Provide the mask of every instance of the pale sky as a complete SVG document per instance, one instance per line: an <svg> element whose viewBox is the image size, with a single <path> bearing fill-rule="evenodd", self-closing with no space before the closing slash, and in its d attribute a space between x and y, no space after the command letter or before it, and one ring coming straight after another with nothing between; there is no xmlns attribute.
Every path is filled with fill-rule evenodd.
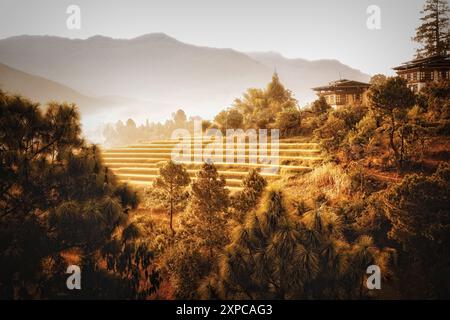
<svg viewBox="0 0 450 320"><path fill-rule="evenodd" d="M235 49L241 51L276 51L289 58L303 58L311 60L326 58L335 59L369 74L381 73L394 74L390 68L412 58L415 45L410 41L419 22L420 12L425 0L244 0L68 0L41 0L37 1L21 0L0 0L0 38L24 34L37 35L53 35L74 38L86 38L96 35L101 35L117 38L132 38L146 33L163 32L183 42L204 46ZM66 8L73 3L81 8L81 30L69 30L66 26L67 17ZM365 12L369 5L378 5L381 10L381 30L369 30L365 24L369 15Z"/></svg>

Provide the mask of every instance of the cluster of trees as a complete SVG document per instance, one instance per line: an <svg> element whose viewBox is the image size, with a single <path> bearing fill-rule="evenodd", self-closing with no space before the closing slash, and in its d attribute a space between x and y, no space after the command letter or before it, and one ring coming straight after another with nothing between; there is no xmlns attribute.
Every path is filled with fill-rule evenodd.
<svg viewBox="0 0 450 320"><path fill-rule="evenodd" d="M242 98L236 99L231 107L218 113L213 121L203 120L199 117L191 117L187 119L185 112L181 109L172 114L172 118L164 123L147 123L138 127L132 119L128 119L125 124L121 120L114 124L107 124L103 130L104 146L121 146L145 140L169 139L175 129L187 129L194 134L194 121L201 121L201 128L203 132L209 129L219 129L225 135L227 129L257 129L261 128L268 129L274 128L279 129L281 137L295 136L302 133L301 126L302 112L299 107L291 92L282 85L276 72L265 89L251 88L244 93Z"/></svg>
<svg viewBox="0 0 450 320"><path fill-rule="evenodd" d="M137 193L125 185L117 182L113 174L103 165L99 149L94 145L87 145L80 137L79 117L75 105L50 104L44 113L40 106L22 98L0 93L1 122L0 217L0 280L2 297L15 298L45 297L54 298L144 298L156 293L162 281L169 282L176 298L243 298L247 299L336 298L376 298L377 293L366 288L366 267L372 264L380 266L384 279L395 293L394 297L447 298L450 286L446 272L450 263L448 256L450 227L449 213L450 165L442 164L433 175L407 175L395 183L372 183L365 169L385 160L400 171L411 161L422 158L429 138L446 139L448 135L450 82L431 83L420 95L413 95L402 78L375 76L362 104L332 109L320 98L306 109L290 117L292 109L274 106L279 111L269 124L276 126L278 121L302 120L303 134L312 134L341 165L321 167L308 174L291 177L269 187L265 179L256 171L251 171L242 183L243 190L231 195L214 165L205 163L193 181L184 166L169 162L160 168L160 176L146 197L151 206L162 204L169 216L167 229L130 214L139 204ZM75 257L82 269L84 282L92 284L78 292L70 292L64 287L69 257ZM236 109L228 109L212 124L205 124L204 128L222 124L221 129L228 129L227 122L250 127L259 125L255 118ZM190 127L183 112L179 111L173 116L173 125ZM327 192L329 183L340 185ZM351 179L351 187L344 186L346 179ZM267 88L281 88L273 83Z"/></svg>
<svg viewBox="0 0 450 320"><path fill-rule="evenodd" d="M390 187L384 196L385 203L384 212L392 227L388 234L389 238L393 239L399 243L405 251L403 263L400 267L410 276L416 275L420 286L424 288L424 292L434 298L448 298L450 291L450 280L446 275L450 265L450 224L450 163L443 163L438 168L435 173L429 176L414 174L405 177L401 183ZM405 283L409 280L405 277ZM417 295L417 291L411 294Z"/></svg>
<svg viewBox="0 0 450 320"><path fill-rule="evenodd" d="M306 174L299 174L271 185L256 171L251 171L243 181L241 191L230 194L214 164L205 163L192 180L184 166L169 162L160 168L160 176L147 196L151 205L161 203L169 216L166 229L133 212L140 202L136 192L118 181L103 163L96 145L88 145L81 139L78 114L74 105L52 104L43 113L40 106L22 98L0 94L1 125L0 238L0 281L2 298L145 298L157 293L162 282L168 282L175 298L314 299L354 299L383 297L383 291L368 290L365 284L368 266L374 264L380 267L384 285L392 288L394 298L448 298L450 285L446 272L449 266L450 228L449 205L450 193L450 166L442 163L433 175L417 174L407 175L397 182L368 186L363 169L353 170L344 157L340 158L343 166L329 164ZM412 95L402 79L376 77L363 105L331 110L322 99L312 104L305 119L318 126L313 132L331 152L356 155L354 140L366 152L374 152L377 138L380 150L389 150L394 164L404 165L411 143L409 126L418 125L425 128L437 124L437 128L447 121L448 84L440 83L432 86L419 97ZM74 256L82 269L84 282L89 284L80 291L68 291L65 287L66 267Z"/></svg>
<svg viewBox="0 0 450 320"><path fill-rule="evenodd" d="M250 88L244 93L242 98L236 99L231 107L226 110L220 112L214 119L209 127L217 128L225 133L227 129L260 129L258 128L270 129L275 128L280 130L280 136L286 137L300 134L301 112L299 109L297 101L293 96L290 90L286 89L280 81L278 75L274 73L271 81L265 89Z"/></svg>
<svg viewBox="0 0 450 320"><path fill-rule="evenodd" d="M153 253L147 239L139 236L139 231L129 220L128 211L137 207L139 200L135 192L125 185L118 183L112 173L103 165L99 149L94 145L87 145L80 137L81 130L78 111L74 105L51 103L44 113L40 106L25 99L0 92L0 229L0 294L2 298L16 299L27 298L133 298L145 297L158 288L159 282L158 272L153 263ZM65 288L66 270L72 257L82 270L85 283L96 284L84 287L81 291L69 291Z"/></svg>
<svg viewBox="0 0 450 320"><path fill-rule="evenodd" d="M103 136L104 140L103 145L108 146L122 146L143 141L147 141L161 139L169 139L172 133L175 129L182 128L191 130L193 133L194 121L201 121L201 119L197 117L190 117L188 120L185 113L181 108L172 114L172 119L168 120L164 123L157 122L155 123L150 123L147 119L145 124L137 126L133 119L128 119L125 124L120 120L115 124L107 124L103 130Z"/></svg>
<svg viewBox="0 0 450 320"><path fill-rule="evenodd" d="M450 81L444 81L431 84L417 96L408 88L405 79L398 77L375 76L363 102L357 105L351 105L335 110L330 110L315 119L316 127L313 131L315 138L320 141L325 150L344 162L355 161L363 162L368 166L378 166L385 168L392 166L397 168L400 173L407 165L421 165L427 150L428 142L435 137L448 137L450 89Z"/></svg>
<svg viewBox="0 0 450 320"><path fill-rule="evenodd" d="M280 112L288 110L298 110L297 102L293 97L291 91L285 88L281 83L277 74L274 73L271 81L265 89L259 89L253 88L244 93L242 98L236 99L232 107L234 109L238 111L242 114L244 128L252 128L256 129L261 128L271 128L276 127L277 120L277 116Z"/></svg>
<svg viewBox="0 0 450 320"><path fill-rule="evenodd" d="M333 161L306 174L298 174L271 186L254 170L242 182L243 190L231 196L227 193L223 180L212 165L205 164L194 183L183 182L179 191L179 225L165 249L165 266L177 298L279 299L394 298L449 298L450 282L448 277L450 241L450 168L447 147L432 175L416 166L427 160L427 149L433 141L447 144L449 131L450 81L432 82L420 94L415 94L408 88L404 79L397 77L373 76L369 90L360 103L333 110L322 97L301 111L289 91L285 89L275 74L267 89L250 89L228 109L218 114L213 122L204 123L203 129L214 127L224 131L230 128L279 128L282 136L308 135L318 140ZM448 39L442 30L448 28L447 7L442 0L428 0L425 7L424 24L419 28L416 40L424 45L420 50L419 56L446 54ZM367 265L379 265L383 279L383 288L380 292L368 290L365 285ZM173 207L171 197L167 197L166 207ZM389 175L388 168L396 168L397 174ZM374 167L381 177L371 175Z"/></svg>
<svg viewBox="0 0 450 320"><path fill-rule="evenodd" d="M368 296L366 284L366 268L373 264L383 265L384 253L374 246L371 237L362 237L352 244L347 243L343 235L341 222L335 214L318 209L299 215L291 208L282 190L274 187L266 192L257 210L252 210L247 214L245 223L234 230L231 242L225 249L217 271L204 280L200 289L201 296L205 298L217 297L232 299L316 299L363 298Z"/></svg>
<svg viewBox="0 0 450 320"><path fill-rule="evenodd" d="M351 237L356 237L361 234L370 234L378 246L390 246L395 248L395 265L390 270L390 281L392 286L397 292L396 296L404 298L423 299L448 299L450 292L450 282L445 272L450 265L450 259L447 253L450 245L450 213L449 209L450 201L450 164L442 162L432 175L420 174L408 174L399 181L369 192L369 188L361 190L358 185L353 192L358 195L354 197L352 202L341 202L337 207L338 212L347 222L347 233Z"/></svg>
<svg viewBox="0 0 450 320"><path fill-rule="evenodd" d="M448 298L450 284L446 273L450 260L447 254L450 244L450 218L448 208L450 196L450 165L442 164L432 176L410 174L398 183L370 191L355 184L343 188L339 179L355 179L352 175L332 165L319 168L308 174L299 176L292 182L268 185L264 178L253 170L242 182L243 190L231 195L225 187L225 181L213 165L205 163L197 174L197 178L191 182L183 166L168 162L161 170L164 182L155 182L155 190L178 190L165 197L166 208L177 208L178 215L176 232L170 235L161 255L166 275L174 292L174 298L197 299L360 299L381 297L400 298ZM377 265L381 271L383 286L390 294L366 288L367 268L371 265ZM328 187L332 192L326 194Z"/></svg>

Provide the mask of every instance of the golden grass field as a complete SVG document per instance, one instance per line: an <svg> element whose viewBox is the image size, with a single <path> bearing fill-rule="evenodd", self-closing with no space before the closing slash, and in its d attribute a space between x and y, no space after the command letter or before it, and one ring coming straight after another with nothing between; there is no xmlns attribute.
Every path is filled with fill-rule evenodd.
<svg viewBox="0 0 450 320"><path fill-rule="evenodd" d="M279 140L278 155L272 156L270 143L263 146L267 151L267 158L280 164L265 164L258 155L259 150L257 145L253 146L239 143L227 147L224 142L223 160L214 163L220 173L226 180L227 187L232 191L241 189L241 180L253 169L260 171L264 168L271 168L275 171L261 173L269 182L278 178L282 172L289 172L296 173L309 171L323 160L320 148L316 142L305 142L305 139L297 138ZM144 142L118 148L104 149L103 154L105 165L115 173L119 180L137 187L150 186L159 174L159 169L164 163L172 158L172 152L180 142L176 140L158 140L160 141ZM209 146L208 142L201 143L201 147L191 139L190 145L185 143L180 146L188 146L190 150L189 160L179 161L185 165L190 176L194 181L196 174L203 162L198 160L203 151ZM225 161L226 155L234 154L233 162Z"/></svg>

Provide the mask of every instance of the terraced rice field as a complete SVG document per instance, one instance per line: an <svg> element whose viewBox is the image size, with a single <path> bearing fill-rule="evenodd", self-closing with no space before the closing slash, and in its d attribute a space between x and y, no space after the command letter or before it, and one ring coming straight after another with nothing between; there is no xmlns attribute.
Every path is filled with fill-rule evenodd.
<svg viewBox="0 0 450 320"><path fill-rule="evenodd" d="M220 174L225 177L227 186L230 190L241 190L241 182L251 169L255 168L259 171L264 168L272 168L269 173L266 169L260 173L269 181L279 178L281 172L291 173L308 171L322 161L321 151L316 143L306 142L302 139L281 139L278 145L278 153L272 154L270 143L261 147L267 150L265 160L278 161L278 165L269 165L263 162L263 158L257 155L265 151L255 145L236 143L232 146L227 146L224 139L223 160L213 161ZM190 154L184 156L181 162L185 165L190 176L194 179L204 160L202 156L210 142L200 142L192 140L188 143L180 145L180 140L161 140L145 143L141 143L119 148L104 149L103 156L106 166L112 170L121 181L137 186L150 186L158 176L160 167L167 161L172 158L172 151L186 147L190 148ZM228 161L233 158L232 162Z"/></svg>

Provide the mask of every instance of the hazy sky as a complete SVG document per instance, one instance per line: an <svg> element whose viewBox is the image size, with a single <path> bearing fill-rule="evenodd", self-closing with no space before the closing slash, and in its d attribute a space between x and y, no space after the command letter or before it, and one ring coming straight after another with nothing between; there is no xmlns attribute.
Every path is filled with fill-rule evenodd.
<svg viewBox="0 0 450 320"><path fill-rule="evenodd" d="M55 35L73 38L85 38L99 34L116 38L129 38L152 32L163 32L181 41L196 45L235 49L241 51L276 51L290 58L320 59L325 58L335 59L370 74L379 73L393 74L390 68L413 57L414 47L411 39L419 22L420 11L425 0L249 0L148 0L144 1L132 0L41 0L37 1L21 0L0 0L0 38L23 34L44 35ZM73 3L81 8L81 30L69 30L66 26L67 17L66 8ZM381 10L381 30L369 30L365 24L369 15L365 12L369 5L378 5Z"/></svg>

